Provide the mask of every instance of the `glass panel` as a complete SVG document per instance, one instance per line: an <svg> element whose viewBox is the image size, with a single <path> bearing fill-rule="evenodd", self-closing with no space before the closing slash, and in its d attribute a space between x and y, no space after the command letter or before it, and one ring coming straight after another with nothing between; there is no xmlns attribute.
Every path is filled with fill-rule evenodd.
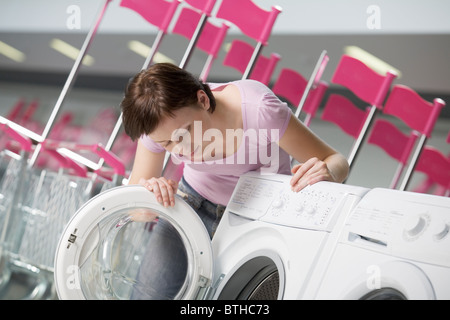
<svg viewBox="0 0 450 320"><path fill-rule="evenodd" d="M189 281L189 265L188 261L192 250L186 250L187 241L184 235L171 219L160 212L146 208L135 208L131 210L121 210L109 216L98 224L89 237L96 245L91 252L82 254L87 257L82 264L80 272L82 290L87 299L173 299L179 297L184 291Z"/></svg>
<svg viewBox="0 0 450 320"><path fill-rule="evenodd" d="M275 300L280 298L284 288L281 287L278 268L273 260L265 256L258 256L246 262L237 269L222 289L218 297L219 300Z"/></svg>

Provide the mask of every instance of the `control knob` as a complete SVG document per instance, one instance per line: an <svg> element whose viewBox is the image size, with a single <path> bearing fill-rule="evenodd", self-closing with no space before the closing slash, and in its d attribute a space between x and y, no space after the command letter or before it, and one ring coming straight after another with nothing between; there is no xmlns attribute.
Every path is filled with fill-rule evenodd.
<svg viewBox="0 0 450 320"><path fill-rule="evenodd" d="M405 224L404 231L405 235L409 238L414 238L418 236L423 232L427 225L427 217L423 215L418 215L407 219L407 220Z"/></svg>
<svg viewBox="0 0 450 320"><path fill-rule="evenodd" d="M433 239L438 241L444 239L444 237L446 237L450 230L450 226L448 222L441 222L433 228Z"/></svg>
<svg viewBox="0 0 450 320"><path fill-rule="evenodd" d="M281 208L283 205L283 201L281 199L277 199L273 201L272 206L274 208Z"/></svg>

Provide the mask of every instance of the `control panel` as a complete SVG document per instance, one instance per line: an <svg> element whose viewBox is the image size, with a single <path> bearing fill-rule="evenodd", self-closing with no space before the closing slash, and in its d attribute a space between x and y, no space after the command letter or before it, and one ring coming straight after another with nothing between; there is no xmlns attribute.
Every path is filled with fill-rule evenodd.
<svg viewBox="0 0 450 320"><path fill-rule="evenodd" d="M355 194L361 196L369 190L365 188L327 182L320 182L313 185L309 186L298 192L291 191L290 181L293 176L274 174L276 175L263 175L255 173L248 173L240 178L228 205L227 208L231 213L245 217L249 219L256 220L293 227L320 230L328 230L332 227L333 217L338 213L342 203L348 194Z"/></svg>
<svg viewBox="0 0 450 320"><path fill-rule="evenodd" d="M450 266L450 198L439 196L377 188L370 191L358 204L348 218L346 228L348 233L345 241L360 245L369 247L374 250L388 253L397 256L422 261L427 261L442 265Z"/></svg>

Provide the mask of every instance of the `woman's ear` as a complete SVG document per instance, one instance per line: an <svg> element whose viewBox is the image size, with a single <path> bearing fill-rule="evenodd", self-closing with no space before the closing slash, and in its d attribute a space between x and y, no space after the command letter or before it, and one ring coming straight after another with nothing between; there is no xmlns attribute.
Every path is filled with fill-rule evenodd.
<svg viewBox="0 0 450 320"><path fill-rule="evenodd" d="M204 110L209 110L210 106L210 103L209 98L205 91L201 90L198 90L197 93L198 100L201 106Z"/></svg>

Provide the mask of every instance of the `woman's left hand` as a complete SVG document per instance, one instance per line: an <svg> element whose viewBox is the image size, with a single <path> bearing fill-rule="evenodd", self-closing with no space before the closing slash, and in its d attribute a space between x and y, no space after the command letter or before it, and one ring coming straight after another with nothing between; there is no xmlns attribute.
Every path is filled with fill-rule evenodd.
<svg viewBox="0 0 450 320"><path fill-rule="evenodd" d="M295 165L292 169L293 176L290 182L293 191L297 192L308 186L320 181L330 181L335 182L336 180L325 162L315 157L308 159L305 163Z"/></svg>

